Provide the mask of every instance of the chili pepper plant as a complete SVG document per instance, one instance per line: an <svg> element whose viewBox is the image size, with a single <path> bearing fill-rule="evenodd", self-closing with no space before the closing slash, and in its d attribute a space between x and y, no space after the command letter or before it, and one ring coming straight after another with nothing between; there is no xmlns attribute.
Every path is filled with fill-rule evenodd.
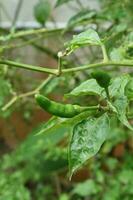
<svg viewBox="0 0 133 200"><path fill-rule="evenodd" d="M42 185L42 180L47 174L56 171L55 180L59 182L58 170L64 172L67 180L72 187L70 180L80 171L85 168L98 170L88 180L71 191L69 195L65 194L60 194L57 189L57 196L62 200L69 199L73 199L73 195L79 195L79 199L84 199L87 195L93 199L108 199L110 193L109 188L113 187L113 183L106 179L108 187L105 196L101 186L105 184L105 177L102 170L102 163L105 157L110 162L109 166L109 170L118 169L117 159L110 156L115 145L132 139L133 127L133 33L132 25L133 17L132 11L133 7L132 0L115 1L111 0L106 1L102 0L97 1L98 5L98 9L92 9L91 4L86 6L82 0L57 0L53 8L50 0L39 0L32 12L40 28L19 30L15 25L10 29L1 29L0 44L0 68L1 72L0 79L0 101L1 117L5 120L10 119L14 112L19 110L23 113L27 120L32 119L29 111L36 109L36 112L48 113L49 119L41 122L13 153L2 159L2 170L9 168L17 171L19 165L23 168L23 172L27 174L20 184L23 192L25 188L24 184L29 184L28 180L32 178L32 172L38 171L37 175L33 178L35 183L34 187L39 180ZM26 63L24 58L15 57L9 53L19 48L24 48L28 45L37 50L38 54L45 55L47 59L52 59L54 64L51 66L47 66L44 61L43 65ZM74 12L63 28L58 28L53 15L54 10L62 9L64 5ZM133 195L132 190L128 191L128 195L126 196L126 189L118 192L115 187L112 199L119 199L123 193L123 199L132 199ZM82 194L82 190L88 183L93 190L86 190ZM54 199L49 190L47 190L46 199ZM46 45L42 45L42 41L50 40L50 47ZM27 188L25 200L30 199L30 193ZM47 22L51 20L54 28L48 28ZM38 183L36 191L42 191L44 198L46 197ZM32 191L36 197L32 199L38 199L38 192ZM55 49L52 47L56 37L57 43ZM41 74L41 78L39 77L34 78L33 74ZM97 183L93 181L93 176L96 176ZM21 88L21 84L30 86ZM127 157L131 157L130 152ZM17 179L16 176L11 179ZM65 185L62 179L62 185ZM13 199L11 198L2 198L5 199ZM32 75L29 79L28 75ZM37 158L38 162L34 162ZM43 153L46 155L45 159ZM130 169L132 175L131 166Z"/></svg>

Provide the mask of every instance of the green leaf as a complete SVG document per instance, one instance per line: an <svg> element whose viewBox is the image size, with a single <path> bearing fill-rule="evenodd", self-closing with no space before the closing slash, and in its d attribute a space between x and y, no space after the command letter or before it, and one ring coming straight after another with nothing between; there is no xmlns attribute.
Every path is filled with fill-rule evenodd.
<svg viewBox="0 0 133 200"><path fill-rule="evenodd" d="M124 54L125 58L132 61L133 59L133 42L128 43L130 44L125 44L126 46L125 45L125 50Z"/></svg>
<svg viewBox="0 0 133 200"><path fill-rule="evenodd" d="M35 156L41 151L48 149L48 147L53 148L51 147L55 148L55 145L58 143L71 132L71 130L74 126L75 125L84 119L93 114L88 111L88 112L81 113L81 114L73 118L69 119L65 119L54 117L50 119L50 121L43 123L31 132L27 138L21 145L15 154L15 159L11 159L15 161L11 165L15 165L15 162L17 163L22 161L23 160L27 161L28 160ZM24 153L27 152L26 154Z"/></svg>
<svg viewBox="0 0 133 200"><path fill-rule="evenodd" d="M106 113L104 114L98 118L94 118L90 117L89 118L84 120L74 126L73 133L71 140L69 150L69 162L70 174L71 176L74 172L76 170L82 166L87 160L96 154L99 150L101 146L106 139L109 131L109 119L107 114Z"/></svg>
<svg viewBox="0 0 133 200"><path fill-rule="evenodd" d="M104 89L98 85L98 84L95 79L90 79L82 83L68 94L64 95L67 97L77 96L90 95L97 95L101 96L103 91L104 91Z"/></svg>
<svg viewBox="0 0 133 200"><path fill-rule="evenodd" d="M48 0L39 0L39 2L35 5L34 10L34 14L35 18L40 24L44 25L48 19L50 14L51 8L50 4Z"/></svg>
<svg viewBox="0 0 133 200"><path fill-rule="evenodd" d="M75 88L70 93L65 95L65 97L73 97L87 95L98 95L104 98L106 97L106 94L103 88L99 86L95 79L90 79L86 81L85 81ZM125 88L130 79L130 76L128 74L124 74L119 77L112 78L110 84L109 89L109 93L111 97L116 97L120 95L124 95L125 93Z"/></svg>
<svg viewBox="0 0 133 200"><path fill-rule="evenodd" d="M126 110L128 105L128 101L126 96L121 96L117 98L113 104L115 107L117 111L117 116L118 118L121 122L123 124L131 130L133 130L133 128L129 123L126 116Z"/></svg>
<svg viewBox="0 0 133 200"><path fill-rule="evenodd" d="M88 21L96 16L96 11L87 9L83 10L77 13L77 14L70 18L69 22L68 20L67 28L72 28L73 27L87 22L88 24Z"/></svg>
<svg viewBox="0 0 133 200"><path fill-rule="evenodd" d="M52 134L58 130L59 132L61 129L62 133L64 130L65 132L70 131L71 128L80 121L87 117L88 116L92 115L94 113L91 111L88 111L84 112L72 118L65 118L53 117L47 122L43 123L38 127L34 130L34 135L38 136L42 134L46 135L47 138L47 135L52 133Z"/></svg>
<svg viewBox="0 0 133 200"><path fill-rule="evenodd" d="M73 0L57 0L56 5L56 7L60 6L71 1L75 1Z"/></svg>
<svg viewBox="0 0 133 200"><path fill-rule="evenodd" d="M120 76L115 78L111 79L111 83L109 87L109 93L111 97L122 96L125 94L125 88L127 84L130 79L130 76L128 74L124 74Z"/></svg>
<svg viewBox="0 0 133 200"><path fill-rule="evenodd" d="M88 45L102 45L102 43L97 32L94 30L90 28L91 29L89 29L85 31L80 33L80 34L73 36L73 39L68 43L65 45L69 48L67 48L68 53L70 53L74 51L75 49Z"/></svg>
<svg viewBox="0 0 133 200"><path fill-rule="evenodd" d="M113 78L111 82L111 86L110 84L109 89L110 96L115 98L115 101L111 104L110 102L110 109L112 104L112 110L113 110L115 106L116 112L114 113L116 113L118 118L121 122L123 124L129 128L129 129L133 130L133 129L129 123L126 116L126 112L128 105L128 100L126 96L125 95L125 89L130 79L130 76L128 74L124 74L119 77Z"/></svg>
<svg viewBox="0 0 133 200"><path fill-rule="evenodd" d="M100 186L98 186L94 180L90 179L91 180L88 180L82 183L77 184L73 190L72 193L76 194L80 196L85 197L89 195L93 195L98 193L99 191L100 193Z"/></svg>
<svg viewBox="0 0 133 200"><path fill-rule="evenodd" d="M64 120L61 118L55 117L51 117L53 118L50 118L47 122L42 124L37 130L36 128L36 135L39 135L44 133L55 125L57 125L57 124L62 122Z"/></svg>

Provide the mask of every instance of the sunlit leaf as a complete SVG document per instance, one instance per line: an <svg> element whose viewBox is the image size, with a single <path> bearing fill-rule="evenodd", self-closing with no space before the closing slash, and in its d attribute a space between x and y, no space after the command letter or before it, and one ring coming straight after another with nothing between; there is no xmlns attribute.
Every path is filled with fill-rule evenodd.
<svg viewBox="0 0 133 200"><path fill-rule="evenodd" d="M107 114L106 113L104 114L98 118L91 118L93 117L84 120L74 126L73 133L71 140L69 150L69 160L70 174L71 176L74 172L76 170L82 166L87 160L96 154L99 150L101 146L106 139L109 132L109 118Z"/></svg>
<svg viewBox="0 0 133 200"><path fill-rule="evenodd" d="M95 79L90 79L86 81L85 81L75 88L70 93L65 95L67 97L76 96L91 95L97 95L102 96L102 94L104 90L103 88L99 86Z"/></svg>
<svg viewBox="0 0 133 200"><path fill-rule="evenodd" d="M72 40L66 44L68 52L71 52L78 48L88 45L102 45L102 43L98 34L96 31L90 28L91 29L89 29L85 31L80 33L81 34L75 35L74 35Z"/></svg>
<svg viewBox="0 0 133 200"><path fill-rule="evenodd" d="M130 79L130 76L128 74L124 74L118 77L114 78L111 79L111 83L109 87L109 92L111 97L122 96L125 94L125 88L127 84Z"/></svg>

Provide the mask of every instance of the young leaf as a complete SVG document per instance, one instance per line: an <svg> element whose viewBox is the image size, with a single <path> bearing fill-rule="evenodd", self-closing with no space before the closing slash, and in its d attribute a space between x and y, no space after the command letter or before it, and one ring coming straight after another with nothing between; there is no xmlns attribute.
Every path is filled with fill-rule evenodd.
<svg viewBox="0 0 133 200"><path fill-rule="evenodd" d="M68 94L64 95L69 97L76 96L91 95L97 95L102 96L102 94L104 90L103 88L99 86L95 79L90 79L86 81L85 81L82 83Z"/></svg>
<svg viewBox="0 0 133 200"><path fill-rule="evenodd" d="M90 117L89 118L84 120L74 126L73 133L71 140L69 150L69 162L70 174L71 176L74 172L76 170L82 166L87 160L96 154L99 150L101 146L106 139L109 131L109 118L107 114L106 113L104 114L98 118L94 118Z"/></svg>
<svg viewBox="0 0 133 200"><path fill-rule="evenodd" d="M80 33L80 34L73 36L73 39L68 43L65 45L69 48L67 48L68 52L71 52L78 48L88 45L102 45L102 43L97 32L94 30L90 28L91 29L89 29L85 31Z"/></svg>
<svg viewBox="0 0 133 200"><path fill-rule="evenodd" d="M63 120L64 119L60 118L53 116L55 117L50 118L46 123L40 124L42 125L38 128L40 129L36 129L36 135L40 135L41 134L46 133L46 131L50 129L55 125L57 125L57 124L62 122Z"/></svg>
<svg viewBox="0 0 133 200"><path fill-rule="evenodd" d="M34 14L35 18L40 24L44 25L46 22L50 14L51 8L50 4L48 0L39 0L39 2L35 5L34 10Z"/></svg>
<svg viewBox="0 0 133 200"><path fill-rule="evenodd" d="M68 30L70 28L72 28L76 26L87 22L88 24L88 21L95 17L96 16L96 12L93 10L86 9L84 10L83 10L77 13L77 14L70 18L70 20L68 22L67 26Z"/></svg>
<svg viewBox="0 0 133 200"><path fill-rule="evenodd" d="M123 124L131 130L133 130L133 128L129 123L126 116L126 110L128 105L128 101L126 96L121 96L117 98L113 104L115 107L117 111L117 116L118 118L121 122Z"/></svg>

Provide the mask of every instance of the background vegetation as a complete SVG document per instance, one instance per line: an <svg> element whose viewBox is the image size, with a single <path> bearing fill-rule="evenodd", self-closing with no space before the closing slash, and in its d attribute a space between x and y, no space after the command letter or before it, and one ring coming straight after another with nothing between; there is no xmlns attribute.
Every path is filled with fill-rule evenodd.
<svg viewBox="0 0 133 200"><path fill-rule="evenodd" d="M21 4L18 0L18 5L12 25L10 29L1 28L0 45L0 114L1 118L0 123L0 151L1 155L0 162L0 200L90 200L133 200L133 164L132 160L133 154L133 145L132 126L133 110L132 105L133 91L131 86L126 101L121 100L121 96L126 98L123 92L128 81L132 80L133 70L133 32L132 28L133 14L133 4L132 0L99 0L99 9L93 10L85 6L82 0L58 0L53 8L49 0L39 0L33 9L33 14L40 27L33 29L17 29L16 24L21 8ZM52 116L41 110L35 101L34 94L39 91L52 99L66 103L74 103L84 105L96 105L99 101L102 106L106 105L106 100L101 98L106 95L98 91L98 87L91 87L90 82L86 82L85 86L80 88L78 86L91 79L91 73L94 67L99 67L99 62L101 67L108 72L114 81L112 98L120 97L118 104L109 104L111 109L117 108L117 115L110 115L110 129L106 141L102 140L100 144L100 151L93 157L87 154L85 161L81 158L81 164L73 163L69 161L73 168L81 167L73 175L70 182L69 175L68 162L68 146L72 134L70 128L81 120L82 117L78 119L65 121L65 119L57 118L47 121ZM65 4L76 13L69 20L65 28L59 28L53 17L53 11L64 4ZM92 34L90 38L86 35L79 34L87 30L91 30ZM61 60L57 57L59 50L66 54ZM50 19L53 23L54 28L48 28L48 22ZM81 157L80 152L76 151L76 158ZM86 46L86 41L91 44L91 46ZM78 35L75 41L73 35ZM62 73L58 74L61 66ZM84 95L82 90L87 88ZM71 3L75 1L76 7ZM84 142L82 148L84 151ZM64 94L68 96L64 98ZM96 129L100 129L100 125ZM104 59L101 63L104 55Z"/></svg>

